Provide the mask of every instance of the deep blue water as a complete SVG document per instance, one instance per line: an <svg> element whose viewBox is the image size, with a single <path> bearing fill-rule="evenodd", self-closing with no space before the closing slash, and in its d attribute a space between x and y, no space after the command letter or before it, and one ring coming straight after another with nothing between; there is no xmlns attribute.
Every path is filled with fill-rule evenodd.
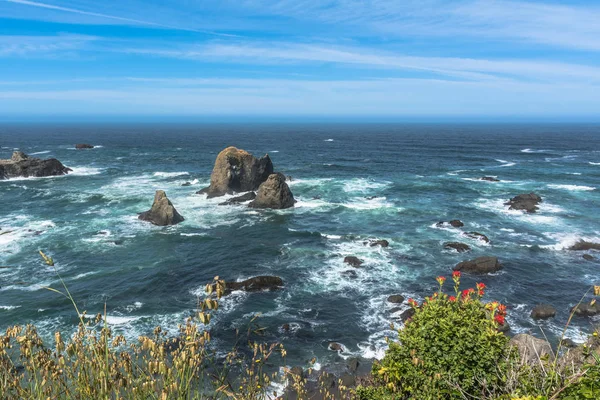
<svg viewBox="0 0 600 400"><path fill-rule="evenodd" d="M288 349L290 364L301 364L315 355L322 365L339 357L326 349L329 341L338 341L347 348L341 356L360 355L371 358L382 353L385 336L394 336L388 324L396 319L385 299L392 293L420 299L434 291L437 275L448 275L456 262L482 255L497 255L506 268L498 274L476 278L489 286L487 298L506 302L513 331L540 333L540 324L547 336L559 335L568 317L569 309L593 283L600 284L600 263L582 260L582 254L564 249L580 238L600 241L600 126L566 125L194 125L0 126L0 158L9 158L14 148L39 157L56 157L75 171L65 177L0 181L0 264L11 268L0 269L0 330L12 324L36 323L46 336L56 329L71 330L78 318L69 302L43 287L60 287L55 270L43 264L37 252L41 248L57 261L56 267L81 307L91 315L103 311L106 302L110 324L130 337L149 334L157 324L173 331L195 308L199 292L216 275L231 281L266 274L282 276L286 288L276 293L236 294L227 297L211 329L222 347L231 345L233 327L244 328L255 313L262 313L259 324L267 328L265 340L282 340ZM213 162L219 151L231 144L260 156L268 152L278 170L294 177L290 187L298 201L296 208L280 211L258 211L239 206L217 206L223 199L208 199L193 193L208 184ZM137 213L149 209L156 189L163 189L186 220L178 226L161 228L137 220ZM534 191L545 199L536 215L510 211L502 203L516 194ZM462 236L461 230L435 227L435 222L457 218L466 223L464 230L484 232L491 240L491 246ZM532 306L541 301L559 309L557 318L537 324L528 317ZM594 321L576 318L567 335L580 341ZM353 279L343 273L352 268L342 263L345 255L355 255L366 261ZM461 255L442 249L445 241L463 241L474 249ZM387 250L363 245L366 238L381 238L391 241ZM91 143L99 147L88 151L74 151L74 143ZM497 176L502 182L494 183L476 180L482 176ZM284 323L292 324L290 333L280 330ZM188 180L193 186L181 187Z"/></svg>

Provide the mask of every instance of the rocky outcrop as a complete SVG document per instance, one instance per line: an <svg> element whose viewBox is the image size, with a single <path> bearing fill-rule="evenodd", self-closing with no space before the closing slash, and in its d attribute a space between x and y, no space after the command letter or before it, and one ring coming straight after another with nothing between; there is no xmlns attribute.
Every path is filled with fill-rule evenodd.
<svg viewBox="0 0 600 400"><path fill-rule="evenodd" d="M546 304L539 304L534 307L530 314L531 318L536 319L546 319L554 317L556 314L556 310L553 306Z"/></svg>
<svg viewBox="0 0 600 400"><path fill-rule="evenodd" d="M250 278L240 282L225 282L225 288L227 292L238 290L243 290L247 292L268 291L277 290L282 288L284 284L283 280L279 277L273 276L259 276Z"/></svg>
<svg viewBox="0 0 600 400"><path fill-rule="evenodd" d="M505 205L509 205L509 209L514 210L520 210L524 211L528 213L535 213L538 209L538 204L542 202L542 198L538 195L534 193L527 194L521 194L514 197L508 201Z"/></svg>
<svg viewBox="0 0 600 400"><path fill-rule="evenodd" d="M496 257L485 256L470 260L464 261L456 265L453 270L467 273L476 274L483 274L497 272L503 268Z"/></svg>
<svg viewBox="0 0 600 400"><path fill-rule="evenodd" d="M138 218L141 220L150 222L156 225L161 226L174 225L185 220L177 211L173 205L167 197L165 192L161 190L156 191L154 201L150 210L139 214Z"/></svg>
<svg viewBox="0 0 600 400"><path fill-rule="evenodd" d="M585 254L581 257L584 259L588 261L594 261L595 259L596 258L589 254Z"/></svg>
<svg viewBox="0 0 600 400"><path fill-rule="evenodd" d="M218 204L221 205L230 205L242 203L248 201L254 200L256 198L256 194L253 192L249 192L247 193L227 200L224 202Z"/></svg>
<svg viewBox="0 0 600 400"><path fill-rule="evenodd" d="M456 219L448 222L441 221L436 224L437 227L442 227L448 225L449 225L455 228L459 228L464 226L464 223L461 221Z"/></svg>
<svg viewBox="0 0 600 400"><path fill-rule="evenodd" d="M6 179L22 177L39 177L58 176L67 174L72 170L66 167L59 161L53 158L44 160L30 157L21 151L15 151L10 159L4 160L0 160L0 179Z"/></svg>
<svg viewBox="0 0 600 400"><path fill-rule="evenodd" d="M600 303L595 303L591 305L587 303L582 303L572 307L571 311L574 315L584 317L592 317L600 314Z"/></svg>
<svg viewBox="0 0 600 400"><path fill-rule="evenodd" d="M400 304L404 302L405 298L404 296L400 295L390 295L387 299L388 302L394 304Z"/></svg>
<svg viewBox="0 0 600 400"><path fill-rule="evenodd" d="M367 243L370 247L374 247L379 246L385 248L389 246L389 242L387 240L383 239L379 240L371 240L367 242L364 242L365 246Z"/></svg>
<svg viewBox="0 0 600 400"><path fill-rule="evenodd" d="M481 176L480 180L492 182L499 182L500 180L494 177L486 176L482 177Z"/></svg>
<svg viewBox="0 0 600 400"><path fill-rule="evenodd" d="M354 256L347 256L344 258L344 262L352 266L353 267L358 268L362 265L363 261L362 261L358 258Z"/></svg>
<svg viewBox="0 0 600 400"><path fill-rule="evenodd" d="M596 250L600 251L600 243L589 242L587 241L581 240L576 243L570 247L567 250L580 251Z"/></svg>
<svg viewBox="0 0 600 400"><path fill-rule="evenodd" d="M93 145L89 144L77 144L76 143L75 148L79 150L82 149L93 149L94 147Z"/></svg>
<svg viewBox="0 0 600 400"><path fill-rule="evenodd" d="M265 182L274 171L272 162L268 155L258 159L246 151L232 147L228 147L218 154L211 176L211 182L209 187L197 192L200 194L206 193L209 198L240 192L256 191L262 183Z"/></svg>
<svg viewBox="0 0 600 400"><path fill-rule="evenodd" d="M582 345L578 345L572 341L569 343L562 344L569 349L559 360L559 365L563 368L567 368L571 370L575 369L576 370L588 365L595 365L600 359L600 337L598 328L595 328L595 334L591 335L587 342Z"/></svg>
<svg viewBox="0 0 600 400"><path fill-rule="evenodd" d="M481 233L477 232L465 232L464 235L472 239L482 241L486 243L490 243L490 239L485 235Z"/></svg>
<svg viewBox="0 0 600 400"><path fill-rule="evenodd" d="M466 244L458 242L449 242L444 244L444 248L448 249L452 249L460 253L465 252L467 252L471 250L470 246Z"/></svg>
<svg viewBox="0 0 600 400"><path fill-rule="evenodd" d="M293 195L282 174L271 174L265 182L260 185L256 197L249 205L249 207L254 208L286 209L294 206L295 202Z"/></svg>
<svg viewBox="0 0 600 400"><path fill-rule="evenodd" d="M522 361L530 365L537 365L543 357L548 357L553 358L553 355L551 346L546 340L539 339L527 334L518 334L511 339L509 343L512 346L516 347Z"/></svg>

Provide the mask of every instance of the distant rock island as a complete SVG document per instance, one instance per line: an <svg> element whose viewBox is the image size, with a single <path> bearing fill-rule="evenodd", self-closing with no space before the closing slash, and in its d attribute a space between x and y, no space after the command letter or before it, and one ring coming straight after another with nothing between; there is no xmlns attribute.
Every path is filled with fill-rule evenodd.
<svg viewBox="0 0 600 400"><path fill-rule="evenodd" d="M39 177L58 176L67 174L73 170L64 166L61 162L54 158L44 159L30 157L21 151L15 151L12 155L11 159L0 160L0 179L6 179L24 177Z"/></svg>

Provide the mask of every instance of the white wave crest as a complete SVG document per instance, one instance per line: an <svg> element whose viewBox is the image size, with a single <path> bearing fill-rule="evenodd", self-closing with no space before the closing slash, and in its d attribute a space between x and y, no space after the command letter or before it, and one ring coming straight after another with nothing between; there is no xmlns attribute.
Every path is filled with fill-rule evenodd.
<svg viewBox="0 0 600 400"><path fill-rule="evenodd" d="M579 185L556 184L555 184L551 184L547 187L554 189L562 189L570 191L592 191L597 189L595 187Z"/></svg>
<svg viewBox="0 0 600 400"><path fill-rule="evenodd" d="M155 172L152 176L164 178L175 177L180 176L189 175L189 172L181 171L183 172Z"/></svg>

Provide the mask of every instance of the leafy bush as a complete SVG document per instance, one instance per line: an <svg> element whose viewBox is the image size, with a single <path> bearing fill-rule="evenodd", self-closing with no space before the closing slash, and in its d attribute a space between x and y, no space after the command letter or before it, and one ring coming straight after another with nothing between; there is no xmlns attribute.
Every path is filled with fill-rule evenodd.
<svg viewBox="0 0 600 400"><path fill-rule="evenodd" d="M498 326L504 324L506 307L496 302L486 304L481 301L485 288L485 284L477 284L477 289L468 289L460 292L460 272L453 273L455 295L449 296L443 292L444 277L437 278L440 288L432 297L427 297L421 306L413 300L408 300L415 311L414 316L405 324L405 328L399 332L399 343L391 343L384 359L373 366L373 375L392 392L397 394L395 398L442 399L463 398L463 394L477 396L488 385L495 385L499 379L498 369L504 367L509 352L507 337L498 331Z"/></svg>

